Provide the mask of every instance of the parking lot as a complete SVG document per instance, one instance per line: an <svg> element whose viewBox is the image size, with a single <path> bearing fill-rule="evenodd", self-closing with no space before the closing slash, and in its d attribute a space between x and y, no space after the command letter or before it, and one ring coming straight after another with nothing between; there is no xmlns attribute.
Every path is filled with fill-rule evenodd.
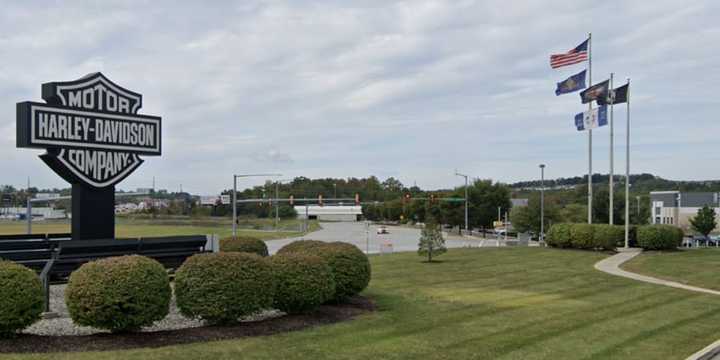
<svg viewBox="0 0 720 360"><path fill-rule="evenodd" d="M325 222L321 224L323 229L301 237L268 241L267 244L271 255L290 242L303 239L308 239L326 241L341 241L350 243L369 253L379 253L382 244L392 244L392 252L411 251L417 251L420 234L420 229L398 226L387 226L389 234L377 234L378 225L370 224L368 228L364 222ZM466 247L472 242L477 243L477 240L465 239L455 235L445 236L447 248Z"/></svg>

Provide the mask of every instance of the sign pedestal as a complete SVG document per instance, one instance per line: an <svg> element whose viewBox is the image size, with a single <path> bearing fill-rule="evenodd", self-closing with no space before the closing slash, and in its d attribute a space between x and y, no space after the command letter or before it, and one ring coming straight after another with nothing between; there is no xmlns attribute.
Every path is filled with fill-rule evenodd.
<svg viewBox="0 0 720 360"><path fill-rule="evenodd" d="M81 184L72 184L72 240L79 240L106 239L114 239L115 235L115 187L111 186L100 188L94 188L85 186Z"/></svg>

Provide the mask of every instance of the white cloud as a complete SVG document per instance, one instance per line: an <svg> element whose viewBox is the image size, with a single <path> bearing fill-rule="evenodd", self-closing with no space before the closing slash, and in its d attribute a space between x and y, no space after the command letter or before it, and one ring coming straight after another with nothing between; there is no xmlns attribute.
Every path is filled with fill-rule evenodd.
<svg viewBox="0 0 720 360"><path fill-rule="evenodd" d="M550 70L547 55L570 49L593 31L593 79L604 79L613 70L619 82L631 76L634 122L633 131L638 159L637 169L675 178L718 178L720 169L672 168L672 164L714 160L707 141L720 127L714 122L720 53L711 46L720 39L720 27L714 18L720 4L698 0L687 4L671 1L604 3L594 1L562 2L535 1L461 1L249 1L205 4L162 1L43 4L28 2L4 4L0 17L0 141L0 167L17 170L0 178L0 183L22 184L29 175L40 185L59 186L63 183L36 158L38 151L14 149L15 102L39 99L42 82L74 79L98 69L123 86L144 94L144 113L163 115L164 156L148 160L123 186L146 185L155 175L160 183L182 182L185 188L206 194L227 187L227 178L233 171L279 171L292 176L392 176L424 186L446 187L457 182L451 172L456 167L475 176L510 181L536 177L536 162L548 162L548 176L573 176L586 172L586 137L573 129L572 116L583 109L576 94L554 97L554 84L581 68ZM600 129L596 138L596 170L607 171L607 129ZM624 109L617 108L617 145L624 140ZM618 147L617 171L624 166Z"/></svg>

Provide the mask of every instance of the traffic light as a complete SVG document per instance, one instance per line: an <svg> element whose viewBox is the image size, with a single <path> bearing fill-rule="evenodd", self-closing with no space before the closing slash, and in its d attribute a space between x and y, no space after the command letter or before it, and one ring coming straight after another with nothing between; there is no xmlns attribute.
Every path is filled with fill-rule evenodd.
<svg viewBox="0 0 720 360"><path fill-rule="evenodd" d="M356 205L360 205L360 197L359 193L356 193L355 196L355 203Z"/></svg>
<svg viewBox="0 0 720 360"><path fill-rule="evenodd" d="M403 203L409 203L411 200L411 196L408 192L407 194L405 194L403 199Z"/></svg>
<svg viewBox="0 0 720 360"><path fill-rule="evenodd" d="M290 206L293 206L294 204L294 197L295 196L291 195L289 197L289 202Z"/></svg>
<svg viewBox="0 0 720 360"><path fill-rule="evenodd" d="M323 197L321 193L319 196L318 194L318 204L321 206L323 206Z"/></svg>

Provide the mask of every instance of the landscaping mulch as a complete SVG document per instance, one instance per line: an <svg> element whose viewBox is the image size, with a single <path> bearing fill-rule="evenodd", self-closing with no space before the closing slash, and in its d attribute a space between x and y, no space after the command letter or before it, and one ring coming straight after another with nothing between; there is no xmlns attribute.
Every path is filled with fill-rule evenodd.
<svg viewBox="0 0 720 360"><path fill-rule="evenodd" d="M349 320L358 315L376 310L375 304L369 299L356 295L345 303L320 306L316 311L306 314L283 316L255 322L249 322L228 326L208 326L176 330L138 333L98 334L82 336L44 336L24 334L19 334L13 338L0 340L0 353L36 353L97 351L140 348L152 348L172 345L270 335L304 329L320 325L336 323Z"/></svg>

